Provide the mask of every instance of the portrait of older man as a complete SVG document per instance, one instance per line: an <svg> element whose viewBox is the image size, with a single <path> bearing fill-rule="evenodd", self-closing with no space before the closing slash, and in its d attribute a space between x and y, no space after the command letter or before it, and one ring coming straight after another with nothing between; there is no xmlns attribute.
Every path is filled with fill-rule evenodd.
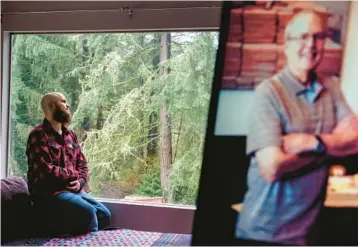
<svg viewBox="0 0 358 247"><path fill-rule="evenodd" d="M324 203L328 177L329 161L331 157L338 158L358 153L358 119L347 104L341 91L339 81L330 77L323 77L314 71L323 59L327 25L324 18L316 12L305 10L296 14L289 22L286 27L284 37L284 51L286 58L286 65L280 72L265 80L256 87L253 106L250 111L246 153L251 158L247 178L248 189L243 200L243 207L239 215L235 233L236 238L289 245L306 245L314 243L313 230Z"/></svg>

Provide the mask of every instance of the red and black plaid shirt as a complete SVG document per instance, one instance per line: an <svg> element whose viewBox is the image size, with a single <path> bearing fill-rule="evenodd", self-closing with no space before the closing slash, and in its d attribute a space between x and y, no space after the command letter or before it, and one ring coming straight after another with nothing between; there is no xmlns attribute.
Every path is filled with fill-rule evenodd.
<svg viewBox="0 0 358 247"><path fill-rule="evenodd" d="M60 191L64 190L70 181L79 180L82 189L87 182L88 178L88 170L87 161L79 145L77 137L74 132L63 126L62 129L62 136L52 128L50 122L46 119L44 119L42 124L38 125L30 132L27 144L26 153L28 157L28 175L27 173L29 191L34 200L40 199L46 196L52 195Z"/></svg>

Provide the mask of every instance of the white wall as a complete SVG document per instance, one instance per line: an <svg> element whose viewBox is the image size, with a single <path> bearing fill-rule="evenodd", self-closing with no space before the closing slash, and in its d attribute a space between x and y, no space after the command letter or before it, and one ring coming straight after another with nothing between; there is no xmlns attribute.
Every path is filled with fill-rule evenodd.
<svg viewBox="0 0 358 247"><path fill-rule="evenodd" d="M349 104L354 112L358 115L358 34L357 30L358 16L358 2L356 1L351 2L350 11L351 11L349 16L347 26L348 26L347 33L347 37L346 44L344 52L343 66L342 75L342 89L344 93Z"/></svg>
<svg viewBox="0 0 358 247"><path fill-rule="evenodd" d="M221 90L219 97L218 111L217 116L217 120L215 128L215 135L246 135L248 130L247 121L247 117L249 113L253 98L254 90Z"/></svg>

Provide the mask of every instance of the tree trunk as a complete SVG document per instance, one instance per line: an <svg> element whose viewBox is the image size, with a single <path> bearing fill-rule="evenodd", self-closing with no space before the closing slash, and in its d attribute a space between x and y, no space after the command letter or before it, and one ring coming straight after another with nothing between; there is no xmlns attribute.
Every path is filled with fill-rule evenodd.
<svg viewBox="0 0 358 247"><path fill-rule="evenodd" d="M159 121L158 119L158 115L156 112L152 112L149 117L149 125L150 127L148 135L147 158L148 157L155 157L157 154L157 148L158 146L156 138L158 134L157 122ZM153 42L153 46L157 46L159 50L155 49L154 50L153 59L151 60L155 70L159 65L160 59L158 54L161 48L160 47L160 38L161 38L160 34L156 33L155 32ZM156 92L150 92L151 97Z"/></svg>
<svg viewBox="0 0 358 247"><path fill-rule="evenodd" d="M141 158L145 160L147 157L147 153L142 145L146 140L145 136L146 134L146 130L145 132L144 128L141 128L140 132L140 139L139 144L140 142L140 147L137 149L138 155ZM140 49L142 51L145 45L144 40L145 34L142 34L139 38ZM139 111L139 117L138 115L143 127L144 122L144 115L142 111ZM143 84L143 79L141 75L139 78L139 87L142 88ZM141 59L143 60L143 56L141 51ZM144 104L142 107L143 110L144 106ZM144 97L144 95L141 96Z"/></svg>
<svg viewBox="0 0 358 247"><path fill-rule="evenodd" d="M86 116L85 116L83 120L82 127L80 131L80 138L79 136L80 142L84 142L85 141L87 137L87 133L92 127L90 123L91 122L90 117ZM85 67L88 60L89 51L88 42L87 38L86 38L82 40L82 66ZM73 107L77 107L79 102L79 98L81 93L81 89L80 82L76 84L79 85L78 91L78 95L73 95L73 99L74 99L73 103ZM80 80L85 80L85 77L86 73L82 71L79 76ZM98 118L97 120L97 125L98 123Z"/></svg>
<svg viewBox="0 0 358 247"><path fill-rule="evenodd" d="M168 180L170 172L170 168L172 163L172 143L171 124L171 120L168 114L167 104L166 100L163 100L161 109L160 114L160 138L159 147L160 165L161 173L160 171L161 181L161 186L163 193L163 201L167 203L168 197ZM170 57L170 51L171 33L163 33L161 36L161 45L160 62L167 61ZM167 76L169 72L167 67L161 70L161 76Z"/></svg>
<svg viewBox="0 0 358 247"><path fill-rule="evenodd" d="M97 126L96 126L98 130L102 129L104 122L103 110L104 106L102 104L98 106L97 122Z"/></svg>

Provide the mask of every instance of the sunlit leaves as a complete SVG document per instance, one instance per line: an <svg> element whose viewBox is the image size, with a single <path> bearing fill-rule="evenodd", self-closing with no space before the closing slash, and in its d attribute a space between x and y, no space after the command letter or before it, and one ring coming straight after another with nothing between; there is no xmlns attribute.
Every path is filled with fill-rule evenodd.
<svg viewBox="0 0 358 247"><path fill-rule="evenodd" d="M166 100L171 121L173 157L169 186L169 196L170 202L195 204L201 164L202 152L217 44L217 33L172 33L171 50L171 59L159 64L160 42L158 33L56 34L23 34L14 36L12 51L11 112L14 123L12 138L12 163L15 170L22 174L26 173L26 159L24 155L26 138L30 129L41 121L42 115L39 105L42 96L47 92L56 91L62 92L72 105L73 121L70 127L75 129L81 139L83 150L89 160L90 174L90 184L95 195L121 198L126 195L137 193L151 195L161 195L158 156L148 156L147 150L150 143L158 141L159 137L157 132L149 138L149 132L159 126L159 120L151 121L150 117L154 115L158 116L163 100ZM169 68L169 75L163 75L160 71L164 67ZM98 121L103 121L103 125L97 129Z"/></svg>

